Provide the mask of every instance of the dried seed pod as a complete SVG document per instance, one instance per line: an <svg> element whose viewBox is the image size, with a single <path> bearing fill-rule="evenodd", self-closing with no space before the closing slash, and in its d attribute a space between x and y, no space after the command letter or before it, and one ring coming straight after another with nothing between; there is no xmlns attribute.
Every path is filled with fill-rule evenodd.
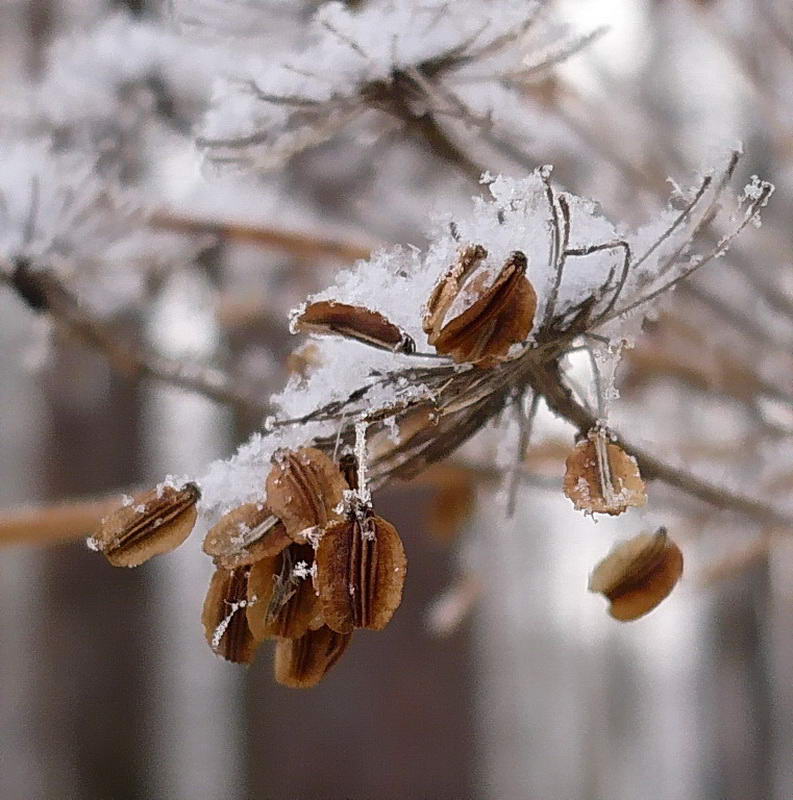
<svg viewBox="0 0 793 800"><path fill-rule="evenodd" d="M433 335L440 329L446 315L470 274L486 259L488 254L486 249L479 244L468 246L460 250L456 263L446 272L434 287L425 305L422 326L425 333Z"/></svg>
<svg viewBox="0 0 793 800"><path fill-rule="evenodd" d="M291 543L283 524L270 510L266 505L258 503L249 503L241 506L224 515L208 532L203 543L203 551L212 557L216 565L229 569L240 566L253 564L263 558L275 556Z"/></svg>
<svg viewBox="0 0 793 800"><path fill-rule="evenodd" d="M577 444L566 460L566 470L563 487L566 495L574 504L577 509L592 513L621 514L629 507L643 506L647 499L644 482L635 459L624 451L618 444L609 441L608 433L598 427L590 431L586 438Z"/></svg>
<svg viewBox="0 0 793 800"><path fill-rule="evenodd" d="M319 608L310 573L314 558L314 549L309 545L292 544L278 555L258 561L251 569L248 581L248 601L247 614L249 627L257 640L274 637L295 639L302 636L316 620Z"/></svg>
<svg viewBox="0 0 793 800"><path fill-rule="evenodd" d="M230 570L218 568L212 577L203 607L202 618L207 641L214 652L230 662L251 664L258 645L249 627L246 614L247 600L247 589L250 567L245 566Z"/></svg>
<svg viewBox="0 0 793 800"><path fill-rule="evenodd" d="M589 591L604 594L611 603L609 613L619 621L632 621L646 614L657 606L669 595L681 576L683 569L683 555L675 543L669 538L665 529L661 528L654 534L644 533L616 545L606 558L597 565L590 577Z"/></svg>
<svg viewBox="0 0 793 800"><path fill-rule="evenodd" d="M87 542L89 547L103 553L113 566L136 567L154 556L169 552L184 542L194 527L197 516L195 505L200 497L200 491L194 483L187 483L180 488L164 485L138 496L102 520L99 529Z"/></svg>
<svg viewBox="0 0 793 800"><path fill-rule="evenodd" d="M406 572L406 558L401 540L395 528L383 519L364 511L357 515L327 528L319 544L316 555L317 572L316 581L323 616L328 627L339 633L349 633L355 628L383 629L400 604Z"/></svg>
<svg viewBox="0 0 793 800"><path fill-rule="evenodd" d="M441 327L445 315L434 315L437 321L428 338L430 344L434 346L437 352L451 356L457 363L472 363L484 367L490 367L503 360L512 345L524 341L532 330L537 303L536 293L525 275L527 260L523 252L515 251L510 256L493 283L488 288L480 287L476 292L477 299L461 313Z"/></svg>
<svg viewBox="0 0 793 800"><path fill-rule="evenodd" d="M266 487L269 507L284 523L288 535L297 543L306 543L304 531L315 526L323 527L342 518L337 509L342 502L347 485L338 468L328 456L316 448L304 447L296 451L280 450L274 456L273 465L266 482Z"/></svg>
<svg viewBox="0 0 793 800"><path fill-rule="evenodd" d="M410 336L380 313L361 306L355 306L335 301L319 301L307 305L299 315L295 317L292 323L292 330L296 332L308 332L323 335L337 335L355 340L385 350L410 354L415 352L415 343Z"/></svg>
<svg viewBox="0 0 793 800"><path fill-rule="evenodd" d="M283 639L278 642L275 651L274 671L277 682L290 688L309 688L317 685L330 669L339 659L346 649L352 637L348 634L340 634L323 625L316 630L310 630L298 639Z"/></svg>

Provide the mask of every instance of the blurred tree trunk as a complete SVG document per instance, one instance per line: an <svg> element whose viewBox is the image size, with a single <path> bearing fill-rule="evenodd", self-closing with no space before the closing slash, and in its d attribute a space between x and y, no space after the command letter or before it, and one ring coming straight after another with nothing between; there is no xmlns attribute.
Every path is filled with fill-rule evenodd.
<svg viewBox="0 0 793 800"><path fill-rule="evenodd" d="M152 617L152 584L146 571L115 570L81 543L42 551L37 592L39 607L34 661L30 666L37 683L37 735L43 756L41 769L45 797L113 798L117 800L135 800L150 797L145 776L156 755L150 751L142 713L150 679L145 648L141 646ZM140 399L136 387L114 377L106 365L94 355L67 345L58 353L55 368L47 376L48 419L39 459L49 498L63 498L129 486L140 480L138 453Z"/></svg>

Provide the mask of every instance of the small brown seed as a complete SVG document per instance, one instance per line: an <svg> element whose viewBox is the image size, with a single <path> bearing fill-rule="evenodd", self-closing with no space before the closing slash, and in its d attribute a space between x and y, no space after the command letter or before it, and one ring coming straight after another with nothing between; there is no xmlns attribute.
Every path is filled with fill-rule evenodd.
<svg viewBox="0 0 793 800"><path fill-rule="evenodd" d="M306 543L305 531L316 526L323 528L330 523L342 519L338 509L344 498L344 492L348 487L339 469L327 455L316 448L304 447L296 451L286 450L277 451L273 459L273 465L266 482L268 504L274 514L282 520L289 536L298 543Z"/></svg>
<svg viewBox="0 0 793 800"><path fill-rule="evenodd" d="M314 557L314 549L309 545L292 544L278 555L259 561L252 567L248 582L248 601L247 614L249 627L257 640L276 637L292 639L302 637L313 623L316 627L319 610L319 603L315 593L310 572Z"/></svg>
<svg viewBox="0 0 793 800"><path fill-rule="evenodd" d="M525 276L527 258L521 251L515 251L510 256L493 283L488 287L474 287L475 301L462 312L444 325L445 314L434 313L424 319L427 324L433 323L427 340L439 353L451 356L456 363L472 363L482 367L491 367L505 359L512 345L524 341L528 336L533 326L537 303L537 296L532 286ZM439 309L445 305L439 301Z"/></svg>
<svg viewBox="0 0 793 800"><path fill-rule="evenodd" d="M644 533L616 545L608 556L597 565L590 577L589 586L590 591L604 594L611 603L609 613L619 621L629 621L637 619L651 611L669 595L681 576L683 569L683 555L675 543L669 538L665 529L661 528L654 534Z"/></svg>
<svg viewBox="0 0 793 800"><path fill-rule="evenodd" d="M274 671L277 682L290 688L309 688L318 684L345 651L351 639L351 635L340 634L324 626L314 630L310 630L298 639L283 639L278 642L275 651Z"/></svg>
<svg viewBox="0 0 793 800"><path fill-rule="evenodd" d="M206 554L212 556L216 565L229 569L255 563L263 558L275 556L291 543L284 526L265 504L258 503L249 503L241 506L224 515L208 532L203 543L203 549Z"/></svg>
<svg viewBox="0 0 793 800"><path fill-rule="evenodd" d="M406 558L401 540L395 528L382 518L362 512L360 516L329 526L323 535L316 554L317 572L316 583L323 616L328 627L339 633L348 633L357 628L381 629L385 627L400 604L406 572Z"/></svg>
<svg viewBox="0 0 793 800"><path fill-rule="evenodd" d="M214 652L228 661L247 664L251 663L258 645L249 628L246 614L247 600L247 589L250 567L244 566L233 570L217 569L212 577L203 607L202 620L207 641Z"/></svg>
<svg viewBox="0 0 793 800"><path fill-rule="evenodd" d="M200 497L200 491L194 483L188 483L180 488L165 485L133 498L125 505L103 519L97 532L87 540L89 547L103 553L112 565L130 567L138 566L154 556L169 552L184 542L194 527L197 516L195 505Z"/></svg>
<svg viewBox="0 0 793 800"><path fill-rule="evenodd" d="M441 328L445 317L469 276L487 257L487 250L480 245L470 245L460 250L457 260L454 265L450 267L434 287L425 305L422 324L424 332L434 336Z"/></svg>
<svg viewBox="0 0 793 800"><path fill-rule="evenodd" d="M644 482L641 477L636 461L617 444L610 441L607 433L599 428L589 432L587 438L577 444L567 459L563 488L566 495L578 509L593 513L602 513L618 516L632 506L643 506L647 499Z"/></svg>
<svg viewBox="0 0 793 800"><path fill-rule="evenodd" d="M336 335L353 339L378 348L394 352L409 353L415 352L415 343L410 336L380 313L361 306L355 306L335 301L320 301L310 304L294 319L293 330L297 332L308 332L323 335Z"/></svg>

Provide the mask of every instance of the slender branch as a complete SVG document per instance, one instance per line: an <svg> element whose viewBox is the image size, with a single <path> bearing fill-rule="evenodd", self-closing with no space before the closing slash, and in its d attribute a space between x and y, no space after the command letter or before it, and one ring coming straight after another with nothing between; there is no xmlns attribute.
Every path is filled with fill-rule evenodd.
<svg viewBox="0 0 793 800"><path fill-rule="evenodd" d="M251 243L282 250L305 259L328 257L349 261L368 258L374 246L329 238L304 232L295 232L274 228L243 224L227 221L205 219L183 215L166 211L162 211L153 215L149 221L153 227L192 234L208 234L215 235L227 240Z"/></svg>
<svg viewBox="0 0 793 800"><path fill-rule="evenodd" d="M130 343L122 341L115 329L83 307L69 289L50 272L25 270L22 271L28 283L35 285L41 299L35 310L47 312L67 330L85 343L103 354L114 368L121 373L135 377L150 377L173 386L202 395L216 402L233 407L261 418L269 413L270 407L254 398L247 397L234 388L231 378L219 370L202 365L187 363L157 354L147 353ZM28 303L30 295L21 293L14 277L2 271L0 276Z"/></svg>
<svg viewBox="0 0 793 800"><path fill-rule="evenodd" d="M29 545L42 546L68 542L88 535L98 524L102 517L116 509L119 504L119 491L99 497L80 500L63 501L51 504L0 511L0 546L13 545Z"/></svg>

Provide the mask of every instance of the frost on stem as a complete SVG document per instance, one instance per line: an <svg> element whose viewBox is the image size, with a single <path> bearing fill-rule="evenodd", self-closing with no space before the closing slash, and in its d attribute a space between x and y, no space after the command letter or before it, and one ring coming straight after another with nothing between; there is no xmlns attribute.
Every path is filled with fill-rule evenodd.
<svg viewBox="0 0 793 800"><path fill-rule="evenodd" d="M538 46L524 41L543 3L514 0L499 1L496 14L491 3L478 0L428 0L419 4L408 0L374 0L354 10L333 2L323 4L311 21L304 37L292 51L282 52L273 59L251 61L234 78L219 80L215 90L216 104L206 119L200 142L212 163L275 169L295 153L328 140L352 122L373 111L398 119L414 132L435 142L446 159L464 160L427 109L436 107L442 81L460 82L456 89L473 100L483 85L493 92L503 87L496 75L534 74L577 48L560 46L547 58L532 59L533 66L527 66L527 49ZM460 115L456 106L444 102L443 115Z"/></svg>
<svg viewBox="0 0 793 800"><path fill-rule="evenodd" d="M738 202L727 188L738 158L735 153L722 168L705 175L676 206L664 210L656 221L631 234L623 233L602 215L597 204L551 187L544 170L521 180L498 177L489 182L490 199L475 199L471 213L462 218L438 217L430 233L431 244L425 253L402 247L387 248L337 275L335 285L309 298L310 303L333 300L377 312L416 341L416 354L392 353L344 338L317 338L307 373L293 376L273 401L280 411L264 433L256 434L230 461L214 463L200 482L205 493L202 505L209 514L263 498L262 475L268 473L270 457L278 447L297 448L309 442L330 453L354 444L356 421L369 421L370 477L374 489L392 474L407 474L443 457L480 428L537 377L533 373L545 365L558 365L564 354L593 336L620 344L603 352L617 358L624 340L630 341L654 300L683 277L712 260L758 213L773 189L766 183L754 197ZM462 248L476 244L488 252L472 274L488 287L513 251L521 250L527 258L526 275L538 297L532 333L499 364L485 369L435 356L423 326L423 308L443 275L458 261ZM718 205L731 210L739 213L734 231L714 246L702 234ZM478 294L473 290L461 303L474 301Z"/></svg>
<svg viewBox="0 0 793 800"><path fill-rule="evenodd" d="M45 311L48 304L39 277L48 273L69 282L69 286L80 295L80 300L102 318L142 300L147 277L193 259L198 249L195 244L173 234L155 233L148 228L142 198L134 191L122 188L112 174L104 174L97 157L57 149L48 138L6 141L0 150L0 277L11 283L30 306Z"/></svg>

